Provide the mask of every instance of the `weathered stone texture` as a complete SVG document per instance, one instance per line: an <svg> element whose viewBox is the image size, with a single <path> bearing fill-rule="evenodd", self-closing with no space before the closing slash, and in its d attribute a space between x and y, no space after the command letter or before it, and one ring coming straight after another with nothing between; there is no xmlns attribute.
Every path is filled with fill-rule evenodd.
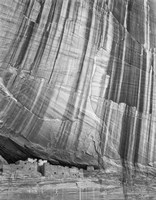
<svg viewBox="0 0 156 200"><path fill-rule="evenodd" d="M30 156L34 156L49 160L54 163L58 162L73 165L81 165L104 166L105 157L112 159L112 163L121 160L136 164L153 164L156 159L155 147L156 105L155 89L156 85L155 72L155 43L156 30L155 21L156 15L154 11L156 4L154 0L82 0L1 0L0 5L0 73L1 78L0 87L0 153L9 161L13 161Z"/></svg>

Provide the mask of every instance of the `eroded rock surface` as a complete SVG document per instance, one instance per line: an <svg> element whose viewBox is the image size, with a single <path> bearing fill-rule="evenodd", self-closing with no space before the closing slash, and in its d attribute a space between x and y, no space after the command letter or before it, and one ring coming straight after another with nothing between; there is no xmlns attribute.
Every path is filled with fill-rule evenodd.
<svg viewBox="0 0 156 200"><path fill-rule="evenodd" d="M156 19L155 12L156 4L155 0L45 0L1 0L0 5L0 119L0 154L10 162L29 157L36 157L49 160L53 163L65 163L71 165L90 165L98 167L105 167L105 161L109 160L114 165L125 162L135 164L149 165L154 166L156 159L155 145L156 107L155 89L156 83L155 73Z"/></svg>

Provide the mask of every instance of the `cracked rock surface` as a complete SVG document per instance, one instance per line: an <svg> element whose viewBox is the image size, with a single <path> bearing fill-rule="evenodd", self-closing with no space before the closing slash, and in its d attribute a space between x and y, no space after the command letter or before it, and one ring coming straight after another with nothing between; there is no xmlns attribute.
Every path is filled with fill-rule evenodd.
<svg viewBox="0 0 156 200"><path fill-rule="evenodd" d="M106 167L106 159L113 165L128 163L155 166L156 160L155 136L156 122L156 78L155 74L156 60L156 15L155 17L156 0L51 0L0 0L0 7L0 154L9 162L13 162L30 157L35 157L48 160L52 163L82 166Z"/></svg>

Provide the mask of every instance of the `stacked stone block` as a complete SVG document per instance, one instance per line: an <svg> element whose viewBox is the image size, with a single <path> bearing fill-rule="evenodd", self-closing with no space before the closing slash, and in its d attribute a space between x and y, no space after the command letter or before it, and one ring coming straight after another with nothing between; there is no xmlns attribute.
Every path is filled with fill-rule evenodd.
<svg viewBox="0 0 156 200"><path fill-rule="evenodd" d="M56 178L54 179L58 178L56 179L67 178L83 178L83 169L81 169L79 170L78 168L74 167L71 168L65 167L54 165L50 165L49 163L45 163L44 168L44 173L45 177Z"/></svg>
<svg viewBox="0 0 156 200"><path fill-rule="evenodd" d="M47 162L43 161L42 163L41 161L37 162L36 160L29 160L28 158L28 161L19 161L15 164L9 164L11 165L5 164L2 167L2 175L7 176L12 176L16 178L21 177L19 178L26 177L37 177L44 176L45 178L52 179L64 179L69 178L73 179L82 178L84 177L83 173L83 169L79 169L75 167L70 168L57 165L52 165Z"/></svg>

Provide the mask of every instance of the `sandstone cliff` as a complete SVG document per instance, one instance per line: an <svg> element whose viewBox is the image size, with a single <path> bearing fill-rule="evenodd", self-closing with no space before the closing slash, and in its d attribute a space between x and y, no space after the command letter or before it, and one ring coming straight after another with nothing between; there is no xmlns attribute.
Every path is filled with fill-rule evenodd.
<svg viewBox="0 0 156 200"><path fill-rule="evenodd" d="M59 162L74 165L93 165L97 167L104 166L108 160L113 163L126 162L134 164L154 165L156 158L155 138L156 120L156 92L155 63L156 53L155 49L156 43L156 16L155 12L156 4L155 0L24 0L0 0L0 7L0 133L0 154L10 162L29 157L38 157L49 160L53 163Z"/></svg>

